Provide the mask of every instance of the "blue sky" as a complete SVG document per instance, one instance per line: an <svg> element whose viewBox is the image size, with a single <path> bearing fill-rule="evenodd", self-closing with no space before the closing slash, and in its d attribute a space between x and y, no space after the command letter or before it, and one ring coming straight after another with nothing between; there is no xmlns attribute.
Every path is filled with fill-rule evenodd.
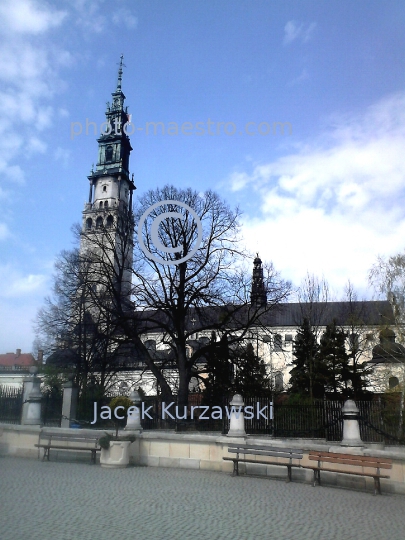
<svg viewBox="0 0 405 540"><path fill-rule="evenodd" d="M103 122L106 103L115 87L119 57L124 54L123 90L137 131L131 138L133 149L130 166L140 195L148 189L170 183L199 190L214 189L233 206L239 205L243 212L243 231L247 246L275 264L284 277L298 285L308 271L327 278L338 299L349 277L362 294L367 294L367 272L377 256L402 251L405 244L404 178L405 90L405 5L402 0L372 1L148 0L72 0L68 1L2 0L0 7L0 241L0 351L30 350L33 341L32 320L50 288L54 259L61 250L72 248L71 224L79 221L88 192L87 176L98 154L95 134L70 136L71 122ZM146 122L163 122L167 131L170 122L193 124L189 134L145 134ZM277 130L273 133L275 122L291 123L291 134ZM197 135L196 122L204 123L205 135ZM212 133L206 134L209 119Z"/></svg>

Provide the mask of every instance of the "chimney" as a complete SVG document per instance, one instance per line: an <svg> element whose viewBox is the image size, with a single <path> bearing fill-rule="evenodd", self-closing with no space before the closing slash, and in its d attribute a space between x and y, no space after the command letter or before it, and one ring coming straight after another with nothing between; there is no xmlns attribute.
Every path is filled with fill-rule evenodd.
<svg viewBox="0 0 405 540"><path fill-rule="evenodd" d="M42 349L38 349L37 358L37 360L39 364L43 364L43 351Z"/></svg>
<svg viewBox="0 0 405 540"><path fill-rule="evenodd" d="M21 349L16 349L16 357L18 358L21 354Z"/></svg>

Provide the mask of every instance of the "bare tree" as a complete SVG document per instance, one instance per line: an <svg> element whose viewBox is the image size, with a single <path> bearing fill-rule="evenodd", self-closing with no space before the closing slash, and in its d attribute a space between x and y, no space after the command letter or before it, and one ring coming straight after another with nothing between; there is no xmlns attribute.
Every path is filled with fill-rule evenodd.
<svg viewBox="0 0 405 540"><path fill-rule="evenodd" d="M320 278L312 274L307 274L296 292L300 308L300 318L296 322L297 326L305 325L306 331L310 331L313 335L316 343L319 341L320 335L326 316L330 294L329 285L324 277ZM306 365L308 373L309 394L311 401L314 396L314 388L315 380L319 380L319 374L315 372L319 369L317 358L316 349L312 346L305 347L307 358L299 360ZM297 359L292 362L297 362Z"/></svg>
<svg viewBox="0 0 405 540"><path fill-rule="evenodd" d="M211 190L202 195L190 189L180 190L170 185L148 192L141 198L134 211L135 224L145 217L138 229L138 238L142 244L135 242L133 254L131 304L123 293L119 284L128 265L126 251L131 248L131 221L121 223L115 232L105 230L103 235L84 232L86 244L93 246L90 255L94 270L93 276L98 288L91 290L92 300L101 311L110 313L113 320L120 325L123 337L131 342L136 354L153 374L166 401L173 400L173 390L168 380L168 374L174 370L178 373L177 404L187 405L190 379L198 373L209 350L209 340L198 340L200 335L210 336L214 330L219 340L225 335L230 346L246 339L251 329L265 325L266 315L288 296L291 286L279 278L272 265L267 266L264 282L268 297L266 305L250 305L251 269L245 265L250 256L241 248L239 229L239 210L233 211ZM158 349L146 345L152 336L158 340ZM116 233L121 237L117 249Z"/></svg>
<svg viewBox="0 0 405 540"><path fill-rule="evenodd" d="M70 371L74 373L76 381L83 389L87 387L91 377L101 394L112 384L117 368L116 356L117 346L116 326L108 312L97 309L92 301L92 293L95 286L93 268L88 259L81 256L79 249L71 251L63 251L56 260L52 296L45 298L44 306L38 311L35 323L35 328L38 340L45 345L48 356L48 368L51 363L61 371Z"/></svg>
<svg viewBox="0 0 405 540"><path fill-rule="evenodd" d="M331 295L329 285L324 276L320 278L308 272L297 291L297 297L300 305L301 319L297 324L302 324L303 320L307 319L317 339L319 338L321 327L325 325L325 320L328 310L328 304L331 300Z"/></svg>
<svg viewBox="0 0 405 540"><path fill-rule="evenodd" d="M360 302L352 284L349 279L345 287L344 301L340 315L341 327L346 332L347 338L347 346L349 357L349 375L351 383L351 387L355 398L358 399L366 393L366 389L370 382L369 378L373 371L364 358L370 358L373 345L375 342L375 335L370 329L370 321L374 314L370 312L370 303L363 300Z"/></svg>
<svg viewBox="0 0 405 540"><path fill-rule="evenodd" d="M379 256L369 272L369 282L378 296L385 296L392 306L396 338L400 344L405 344L405 254L400 253L387 258ZM405 364L402 359L401 366L402 375L401 388L401 399L399 421L399 434L402 435L405 402Z"/></svg>

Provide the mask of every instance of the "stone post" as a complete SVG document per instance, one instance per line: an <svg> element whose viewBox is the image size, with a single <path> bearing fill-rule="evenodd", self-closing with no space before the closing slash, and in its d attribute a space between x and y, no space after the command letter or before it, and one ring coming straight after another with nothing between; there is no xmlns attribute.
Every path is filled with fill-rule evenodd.
<svg viewBox="0 0 405 540"><path fill-rule="evenodd" d="M73 380L69 380L69 381L63 384L63 392L62 413L61 428L69 428L70 426L71 420L75 419L77 410L78 392L78 388L73 382Z"/></svg>
<svg viewBox="0 0 405 540"><path fill-rule="evenodd" d="M142 432L141 419L141 406L142 400L138 390L134 390L130 393L129 398L137 409L133 409L131 412L132 406L128 410L128 414L126 427L123 429L130 431Z"/></svg>
<svg viewBox="0 0 405 540"><path fill-rule="evenodd" d="M358 419L359 415L359 410L353 400L347 400L344 404L342 409L343 417L343 439L340 446L355 447L365 447L360 437L359 423Z"/></svg>
<svg viewBox="0 0 405 540"><path fill-rule="evenodd" d="M243 399L241 395L235 394L230 404L231 408L230 423L230 428L227 437L246 437L243 408L244 404Z"/></svg>
<svg viewBox="0 0 405 540"><path fill-rule="evenodd" d="M36 376L38 369L35 367L31 367L29 371L33 374L30 377L24 378L23 404L22 421L22 425L41 425L41 403L42 395L40 389L41 379Z"/></svg>

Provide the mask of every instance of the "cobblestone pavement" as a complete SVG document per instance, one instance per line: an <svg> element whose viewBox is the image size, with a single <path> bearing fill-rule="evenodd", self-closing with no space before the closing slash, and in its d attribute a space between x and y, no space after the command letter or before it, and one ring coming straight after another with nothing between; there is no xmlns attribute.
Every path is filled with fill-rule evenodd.
<svg viewBox="0 0 405 540"><path fill-rule="evenodd" d="M103 469L98 465L64 462L42 462L31 459L5 457L0 459L0 540L190 540L272 540L405 540L405 497L398 495L375 496L369 493L326 487L313 487L307 484L249 477L233 477L224 473L162 468Z"/></svg>

